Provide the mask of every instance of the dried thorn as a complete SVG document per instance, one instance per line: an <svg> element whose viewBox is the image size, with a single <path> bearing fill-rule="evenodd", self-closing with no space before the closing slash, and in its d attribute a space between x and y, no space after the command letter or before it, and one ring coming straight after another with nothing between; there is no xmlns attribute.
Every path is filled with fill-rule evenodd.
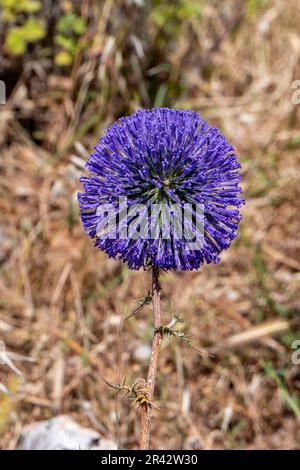
<svg viewBox="0 0 300 470"><path fill-rule="evenodd" d="M190 337L188 337L187 332L178 332L174 330L169 326L172 322L169 325L165 326L160 326L155 332L159 331L162 335L162 336L166 335L173 336L179 340L185 343L196 351L200 354L205 357L209 357L207 356L213 357L213 355L204 350L198 348L194 346L192 341ZM174 326L174 322L173 325L171 326Z"/></svg>
<svg viewBox="0 0 300 470"><path fill-rule="evenodd" d="M158 409L160 408L154 403L155 402L149 400L146 395L140 394L142 395L137 395L133 402L132 402L130 406L134 405L136 403L140 406L152 407Z"/></svg>
<svg viewBox="0 0 300 470"><path fill-rule="evenodd" d="M172 319L173 318L177 321L175 322L184 323L184 320L183 316L180 312L176 312L172 315Z"/></svg>
<svg viewBox="0 0 300 470"><path fill-rule="evenodd" d="M138 313L138 312L142 310L144 306L150 304L152 297L151 293L148 290L148 292L143 298L139 299L138 300L138 301L140 304L134 311L125 318L125 320L127 320Z"/></svg>
<svg viewBox="0 0 300 470"><path fill-rule="evenodd" d="M99 373L99 376L104 383L108 386L113 389L118 393L122 391L122 390L126 390L128 391L126 394L130 392L130 388L126 386L125 385L125 380L122 385L120 384L114 384L108 381Z"/></svg>

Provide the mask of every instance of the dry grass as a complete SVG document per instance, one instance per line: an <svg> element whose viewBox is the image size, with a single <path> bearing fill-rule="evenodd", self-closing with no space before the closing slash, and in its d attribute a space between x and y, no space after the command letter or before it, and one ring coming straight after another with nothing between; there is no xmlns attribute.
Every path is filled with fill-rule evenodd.
<svg viewBox="0 0 300 470"><path fill-rule="evenodd" d="M4 340L7 349L32 357L37 362L17 364L24 373L19 380L8 367L0 366L0 381L13 392L8 397L0 392L0 417L1 449L13 449L21 426L34 420L49 418L60 412L68 413L84 424L98 428L103 435L117 439L124 448L136 448L139 430L138 411L119 397L99 379L99 372L110 382L122 381L125 375L129 384L146 373L146 365L134 359L134 352L139 344L150 344L152 329L151 309L147 306L137 315L124 323L124 317L149 290L150 280L147 272L133 272L97 251L81 229L75 195L79 187L78 178L88 154L103 129L119 116L141 107L161 105L194 109L221 128L237 149L243 165L245 195L247 199L239 236L217 266L206 266L199 272L162 274L164 317L167 323L173 311L183 313L196 347L214 350L214 358L203 358L186 345L165 340L160 362L160 372L156 394L159 410L154 409L153 448L232 448L253 449L300 448L299 408L300 368L291 362L293 339L300 339L299 316L300 246L299 190L299 109L291 100L293 80L300 79L300 5L296 0L201 2L202 18L195 15L192 8L162 27L156 15L168 15L162 6L139 6L138 2L106 1L81 3L81 15L87 19L89 26L85 34L90 46L77 52L71 68L61 69L40 54L42 45L34 45L20 61L4 53L0 62L2 79L9 82L9 99L5 106L0 105L0 339Z"/></svg>

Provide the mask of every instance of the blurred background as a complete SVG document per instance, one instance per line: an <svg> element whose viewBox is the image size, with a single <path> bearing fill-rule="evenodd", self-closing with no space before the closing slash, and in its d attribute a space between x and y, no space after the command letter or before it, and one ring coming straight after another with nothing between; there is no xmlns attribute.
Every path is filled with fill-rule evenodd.
<svg viewBox="0 0 300 470"><path fill-rule="evenodd" d="M0 0L0 77L6 88L6 104L0 104L0 336L0 448L13 449L25 424L66 414L126 448L137 448L139 432L139 411L98 378L100 374L111 383L126 382L131 385L137 377L146 375L153 329L150 305L125 322L124 317L134 310L150 288L149 272L134 272L95 249L81 227L76 195L86 159L105 128L118 118L139 109L160 106L192 109L220 128L237 150L242 165L244 194L247 200L238 237L217 265L203 266L199 272L162 273L165 323L175 311L183 316L195 346L214 353L214 357L204 358L187 345L165 338L160 359L153 424L153 449L294 449L300 447L300 367L295 356L295 340L300 340L299 304L300 254L299 185L300 111L294 81L300 78L300 3L296 0L102 0L98 1Z"/></svg>

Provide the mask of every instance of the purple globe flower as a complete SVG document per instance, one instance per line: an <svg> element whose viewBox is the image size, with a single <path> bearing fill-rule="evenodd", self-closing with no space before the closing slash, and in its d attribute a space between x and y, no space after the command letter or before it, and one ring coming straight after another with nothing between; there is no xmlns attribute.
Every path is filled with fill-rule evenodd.
<svg viewBox="0 0 300 470"><path fill-rule="evenodd" d="M191 270L197 269L204 263L218 262L220 253L229 247L231 242L237 235L237 228L241 218L238 208L244 203L238 183L241 179L239 171L240 165L234 150L217 128L211 126L195 112L187 110L175 110L164 108L156 108L149 110L140 110L128 117L123 118L109 127L99 141L86 166L92 175L81 177L83 192L78 194L83 225L88 235L95 241L95 245L112 257L127 262L130 269L153 266L165 269Z"/></svg>

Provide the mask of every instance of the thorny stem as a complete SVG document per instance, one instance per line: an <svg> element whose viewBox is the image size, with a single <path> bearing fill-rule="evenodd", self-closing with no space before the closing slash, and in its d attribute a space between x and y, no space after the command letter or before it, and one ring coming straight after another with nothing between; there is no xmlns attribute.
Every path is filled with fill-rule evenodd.
<svg viewBox="0 0 300 470"><path fill-rule="evenodd" d="M152 414L152 407L151 403L153 398L160 348L163 335L161 327L162 326L161 317L160 292L161 290L159 280L159 268L154 266L152 268L152 298L154 322L154 333L152 345L152 350L147 379L147 396L148 402L141 406L141 430L140 449L145 450L149 450L150 438L150 433Z"/></svg>

